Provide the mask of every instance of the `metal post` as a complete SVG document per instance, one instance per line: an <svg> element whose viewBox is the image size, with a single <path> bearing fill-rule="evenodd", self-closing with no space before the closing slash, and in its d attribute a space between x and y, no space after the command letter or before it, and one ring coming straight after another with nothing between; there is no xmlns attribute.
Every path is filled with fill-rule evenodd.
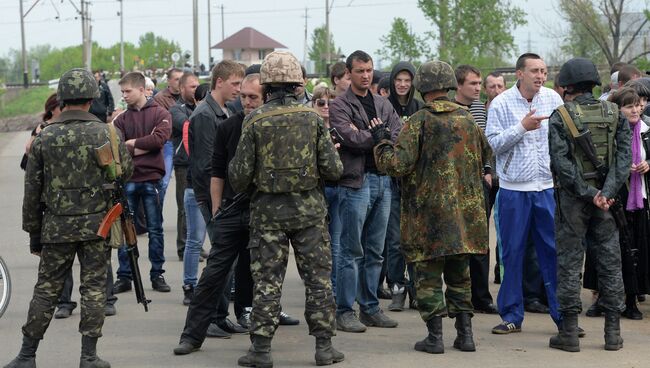
<svg viewBox="0 0 650 368"><path fill-rule="evenodd" d="M24 21L23 4L23 0L19 0L19 4L21 29L22 56L23 66L23 84L24 88L29 88L28 70L27 66L26 47Z"/></svg>
<svg viewBox="0 0 650 368"><path fill-rule="evenodd" d="M307 66L306 65L307 61L307 56L308 36L308 19L307 21L308 15L308 9L309 8L305 7L305 13L304 18L305 16L304 36L304 40L303 61L303 65Z"/></svg>
<svg viewBox="0 0 650 368"><path fill-rule="evenodd" d="M327 67L329 66L330 62L330 34L329 15L330 11L329 0L326 0L326 48L325 65L325 69L324 71L327 76L328 72Z"/></svg>
<svg viewBox="0 0 650 368"><path fill-rule="evenodd" d="M123 37L124 33L123 10L123 0L118 0L120 3L120 76L123 77L125 73L124 52L124 41Z"/></svg>
<svg viewBox="0 0 650 368"><path fill-rule="evenodd" d="M225 38L225 34L224 19L224 7L222 3L221 8L221 18L222 36L222 42Z"/></svg>
<svg viewBox="0 0 650 368"><path fill-rule="evenodd" d="M87 46L86 48L87 38L86 32L87 30L86 26L85 7L85 1L81 0L80 4L81 8L80 12L82 32L82 65L87 65Z"/></svg>
<svg viewBox="0 0 650 368"><path fill-rule="evenodd" d="M199 61L198 54L199 56L198 33L198 0L193 0L193 66L194 70L198 70Z"/></svg>
<svg viewBox="0 0 650 368"><path fill-rule="evenodd" d="M208 8L207 7L208 23L208 44L209 42L208 49L208 62L207 67L209 71L212 60L211 53L211 46L212 48L211 41L211 1L207 0L207 4Z"/></svg>

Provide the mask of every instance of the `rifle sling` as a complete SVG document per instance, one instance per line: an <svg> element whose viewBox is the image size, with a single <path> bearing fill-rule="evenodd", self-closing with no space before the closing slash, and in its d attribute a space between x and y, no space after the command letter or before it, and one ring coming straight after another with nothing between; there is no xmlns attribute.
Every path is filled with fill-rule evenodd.
<svg viewBox="0 0 650 368"><path fill-rule="evenodd" d="M116 129L112 123L108 125L110 136L110 141L114 160L116 164L116 176L121 178L122 174L121 163L119 150L119 146L118 142Z"/></svg>
<svg viewBox="0 0 650 368"><path fill-rule="evenodd" d="M561 105L557 110L561 116L563 121L564 121L567 126L573 137L573 138L577 138L580 134L578 131L576 126L567 109L564 105Z"/></svg>

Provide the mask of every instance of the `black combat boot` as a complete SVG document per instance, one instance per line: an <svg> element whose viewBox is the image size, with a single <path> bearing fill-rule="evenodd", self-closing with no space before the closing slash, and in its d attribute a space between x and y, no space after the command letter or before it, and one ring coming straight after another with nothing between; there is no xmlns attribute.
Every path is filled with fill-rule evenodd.
<svg viewBox="0 0 650 368"><path fill-rule="evenodd" d="M250 338L252 342L252 345L247 354L238 359L238 365L247 367L266 368L273 368L273 363L271 353L271 342L272 338L256 335L251 335Z"/></svg>
<svg viewBox="0 0 650 368"><path fill-rule="evenodd" d="M409 309L416 310L418 310L417 302L416 297L416 290L415 286L407 286L407 291L409 299Z"/></svg>
<svg viewBox="0 0 650 368"><path fill-rule="evenodd" d="M621 349L623 346L623 340L620 334L620 314L617 312L613 312L607 311L605 315L604 335L605 341L605 350L615 351Z"/></svg>
<svg viewBox="0 0 650 368"><path fill-rule="evenodd" d="M331 341L331 337L316 337L316 347L315 358L317 366L329 365L340 362L344 361L344 354L340 352L333 348Z"/></svg>
<svg viewBox="0 0 650 368"><path fill-rule="evenodd" d="M20 352L17 357L3 368L36 368L35 357L36 351L38 347L40 340L31 338L23 335L23 341Z"/></svg>
<svg viewBox="0 0 650 368"><path fill-rule="evenodd" d="M468 313L460 313L456 316L455 327L457 331L457 336L454 342L453 347L456 349L466 352L472 352L476 351L475 342L474 344L473 337L471 321L471 315Z"/></svg>
<svg viewBox="0 0 650 368"><path fill-rule="evenodd" d="M414 345L415 350L429 353L434 354L440 354L444 353L444 346L442 338L442 316L435 316L426 322L428 333L427 337L421 341L416 342L415 347Z"/></svg>
<svg viewBox="0 0 650 368"><path fill-rule="evenodd" d="M579 342L578 319L578 314L564 314L563 318L557 335L550 338L549 345L552 348L563 350L569 352L580 352Z"/></svg>
<svg viewBox="0 0 650 368"><path fill-rule="evenodd" d="M80 363L80 368L110 368L110 364L107 362L99 358L96 353L97 337L91 337L82 335L82 341Z"/></svg>

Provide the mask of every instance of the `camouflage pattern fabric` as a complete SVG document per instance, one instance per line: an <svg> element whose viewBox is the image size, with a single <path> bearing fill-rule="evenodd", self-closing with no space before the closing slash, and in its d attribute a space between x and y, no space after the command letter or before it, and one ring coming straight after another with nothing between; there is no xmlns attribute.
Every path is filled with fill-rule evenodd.
<svg viewBox="0 0 650 368"><path fill-rule="evenodd" d="M289 254L289 241L293 247L298 270L306 288L305 316L310 334L316 337L330 337L334 335L335 307L330 277L331 273L331 258L330 239L327 227L323 221L320 224L293 231L253 229L249 245L251 256L251 271L255 286L251 319L252 323L251 334L267 337L273 337L279 321L281 291Z"/></svg>
<svg viewBox="0 0 650 368"><path fill-rule="evenodd" d="M625 308L625 296L621 265L621 255L619 241L619 233L611 213L603 211L592 204L578 198L561 187L556 194L557 202L555 218L556 238L556 246L558 265L558 276L557 297L559 305L559 311L564 314L578 314L582 312L581 291L581 278L584 256L583 240L587 237L594 253L599 287L599 304L605 311L622 312Z"/></svg>
<svg viewBox="0 0 650 368"><path fill-rule="evenodd" d="M276 116L251 122L254 116L270 111L291 107L300 106L293 95L284 99L274 99L249 114L244 121L242 132L235 156L230 162L228 172L231 185L236 192L251 190L251 227L270 230L288 229L300 229L318 224L325 218L327 209L322 189L318 187L306 190L283 193L267 193L260 191L256 184L261 181L258 162L263 156L265 161L273 160L280 161L278 157L272 156L282 153L282 160L290 161L298 161L305 155L314 156L317 172L305 172L313 177L304 176L304 180L313 181L316 174L324 180L337 181L343 170L342 163L320 116L315 112L302 112ZM300 136L289 136L289 132L294 133L290 127L294 124L300 127ZM288 146L293 143L301 149L292 149ZM309 140L310 144L306 145L301 139ZM299 157L288 157L296 153ZM272 147L285 147L277 150ZM268 181L274 180L269 176Z"/></svg>
<svg viewBox="0 0 650 368"><path fill-rule="evenodd" d="M428 92L438 90L457 89L457 82L454 71L450 65L441 61L431 61L423 64L417 69L414 81L415 88L423 95Z"/></svg>
<svg viewBox="0 0 650 368"><path fill-rule="evenodd" d="M260 68L260 84L277 84L292 83L299 84L304 82L301 65L295 57L294 55L286 51L275 51L265 57Z"/></svg>
<svg viewBox="0 0 650 368"><path fill-rule="evenodd" d="M110 194L103 189L102 185L110 182L107 171L100 167L94 150L111 141L108 125L99 121L94 115L81 111L63 111L59 118L44 128L34 141L31 148L25 175L23 210L23 229L31 234L40 235L42 243L63 243L98 239L96 233L102 220L110 206ZM124 144L120 141L119 148L124 178L129 178L133 170L132 160Z"/></svg>
<svg viewBox="0 0 650 368"><path fill-rule="evenodd" d="M583 240L587 235L596 259L600 290L600 304L605 310L621 312L625 309L624 300L625 298L621 267L621 259L618 230L611 213L603 211L593 205L593 198L599 189L584 180L581 167L572 153L581 148L575 147L557 110L549 118L549 149L552 168L557 186L555 223L558 266L558 282L557 295L560 311L565 314L582 312L582 305L580 295L581 286L580 281L584 255ZM603 162L611 162L607 178L602 188L602 194L609 198L613 198L628 179L631 162L631 134L628 121L622 116L613 115L611 119L618 119L615 138L613 157L604 157ZM591 94L583 94L574 100L581 104L598 104Z"/></svg>
<svg viewBox="0 0 650 368"><path fill-rule="evenodd" d="M93 75L85 69L77 68L78 69L73 69L63 74L59 81L57 91L57 100L62 101L78 99L91 99L100 97L100 93L98 85Z"/></svg>
<svg viewBox="0 0 650 368"><path fill-rule="evenodd" d="M415 282L418 308L422 319L426 322L435 316L444 316L448 314L452 318L462 312L473 314L473 308L471 300L471 282L469 270L469 255L463 254L439 257L432 260L423 261L414 263ZM443 296L443 274L446 290Z"/></svg>
<svg viewBox="0 0 650 368"><path fill-rule="evenodd" d="M79 332L85 336L94 337L102 337L101 331L104 321L104 309L106 297L106 277L107 253L104 239L91 241L53 244L45 244L42 251L38 274L38 280L34 288L34 294L30 304L27 320L22 329L24 335L36 339L42 339L49 325L62 290L67 271L71 269L76 254L78 256L81 267L80 279L81 283L80 291L81 295L81 320L79 326Z"/></svg>
<svg viewBox="0 0 650 368"><path fill-rule="evenodd" d="M466 109L446 99L438 99L428 103L407 120L394 145L388 139L381 142L373 149L378 168L392 176L403 176L401 191L401 245L407 262L418 262L456 254L483 254L487 252L488 237L481 169L490 160L492 153L485 136Z"/></svg>

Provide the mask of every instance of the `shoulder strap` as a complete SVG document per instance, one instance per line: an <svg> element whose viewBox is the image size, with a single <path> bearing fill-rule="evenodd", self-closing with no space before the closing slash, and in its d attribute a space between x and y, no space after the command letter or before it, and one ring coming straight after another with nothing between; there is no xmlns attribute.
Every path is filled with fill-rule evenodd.
<svg viewBox="0 0 650 368"><path fill-rule="evenodd" d="M307 107L303 106L296 106L294 107L288 107L269 111L258 114L251 118L248 122L248 124L251 124L262 119L274 116L297 112L312 112L316 113L316 111L312 108Z"/></svg>
<svg viewBox="0 0 650 368"><path fill-rule="evenodd" d="M557 110L563 120L574 138L578 137L580 135L574 122L573 119L570 114L566 107L566 105L561 105Z"/></svg>
<svg viewBox="0 0 650 368"><path fill-rule="evenodd" d="M117 135L116 129L112 123L108 124L110 136L110 141L114 160L116 164L116 177L122 177L121 161L120 157L118 140Z"/></svg>

